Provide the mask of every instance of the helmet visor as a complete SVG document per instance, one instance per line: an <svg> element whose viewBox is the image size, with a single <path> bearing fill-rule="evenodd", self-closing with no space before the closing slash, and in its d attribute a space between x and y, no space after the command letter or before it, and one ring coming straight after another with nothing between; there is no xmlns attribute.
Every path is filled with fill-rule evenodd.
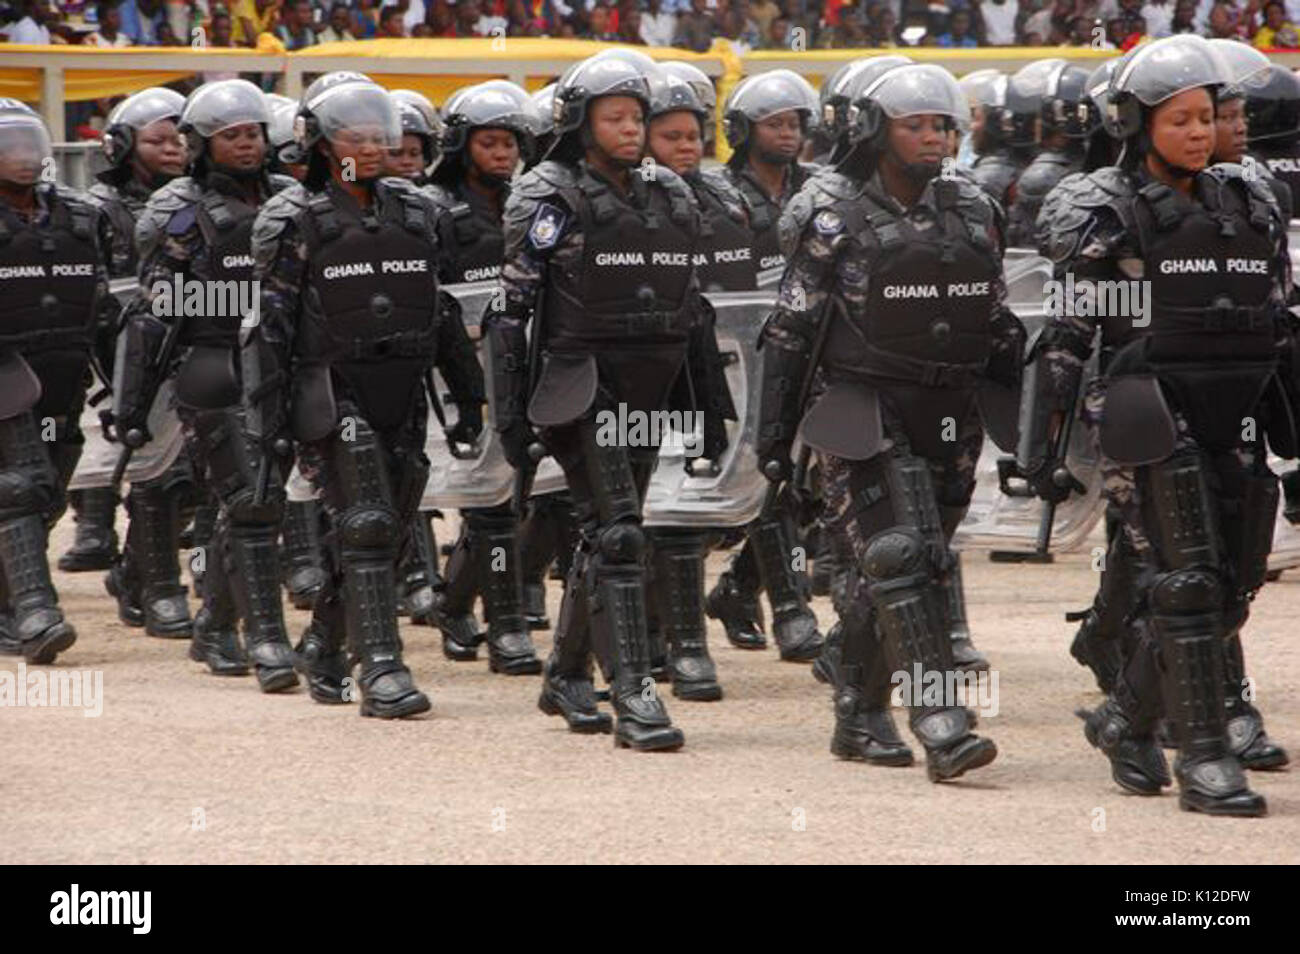
<svg viewBox="0 0 1300 954"><path fill-rule="evenodd" d="M38 118L20 115L0 118L0 180L25 186L34 185L41 179L43 171L50 166L53 154L49 135L44 125Z"/></svg>
<svg viewBox="0 0 1300 954"><path fill-rule="evenodd" d="M401 146L402 129L398 109L387 91L378 86L357 83L340 85L326 91L309 106L319 123L322 135L330 141L350 146L357 146L372 143L386 149L395 149Z"/></svg>
<svg viewBox="0 0 1300 954"><path fill-rule="evenodd" d="M1187 90L1207 86L1221 86L1233 82L1232 72L1223 58L1205 39L1190 34L1175 36L1137 47L1118 66L1112 79L1111 94L1129 93L1145 106L1155 106Z"/></svg>
<svg viewBox="0 0 1300 954"><path fill-rule="evenodd" d="M970 121L970 109L966 98L956 81L947 70L932 64L920 64L896 68L883 75L862 94L877 103L888 118L895 119L921 115L941 115L949 118L961 129L968 128Z"/></svg>

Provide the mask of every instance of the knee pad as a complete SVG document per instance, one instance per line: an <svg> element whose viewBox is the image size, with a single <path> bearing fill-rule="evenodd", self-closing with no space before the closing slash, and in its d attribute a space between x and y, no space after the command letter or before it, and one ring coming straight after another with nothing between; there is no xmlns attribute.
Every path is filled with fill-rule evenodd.
<svg viewBox="0 0 1300 954"><path fill-rule="evenodd" d="M1162 574L1155 582L1149 596L1151 608L1157 616L1178 616L1201 615L1222 609L1224 595L1222 582L1216 572L1200 568L1189 568Z"/></svg>
<svg viewBox="0 0 1300 954"><path fill-rule="evenodd" d="M285 495L282 488L273 484L261 503L255 503L253 490L249 488L241 488L223 500L232 525L255 525L280 527L283 521L284 513Z"/></svg>
<svg viewBox="0 0 1300 954"><path fill-rule="evenodd" d="M877 534L868 541L863 557L863 572L872 582L881 582L906 578L925 573L929 570L926 549L926 541L921 533L911 527L896 527Z"/></svg>
<svg viewBox="0 0 1300 954"><path fill-rule="evenodd" d="M339 516L337 527L338 541L344 549L378 550L393 549L399 530L399 522L394 512L390 509L372 506L350 507Z"/></svg>
<svg viewBox="0 0 1300 954"><path fill-rule="evenodd" d="M637 523L622 521L601 529L598 534L597 545L599 554L606 562L628 564L641 562L645 554L646 544L645 534L641 526Z"/></svg>
<svg viewBox="0 0 1300 954"><path fill-rule="evenodd" d="M23 470L0 471L0 512L14 515L43 514L50 510L59 496L56 491L51 475L33 473Z"/></svg>

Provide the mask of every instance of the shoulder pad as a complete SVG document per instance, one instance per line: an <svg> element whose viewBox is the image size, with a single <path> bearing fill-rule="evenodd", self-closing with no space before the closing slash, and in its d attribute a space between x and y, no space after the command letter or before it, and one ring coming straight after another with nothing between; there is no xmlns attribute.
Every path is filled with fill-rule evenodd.
<svg viewBox="0 0 1300 954"><path fill-rule="evenodd" d="M539 194L533 190L515 188L505 204L502 223L506 246L510 247L513 242L522 241L538 251L545 251L557 243L569 216L569 207L553 189L547 188Z"/></svg>
<svg viewBox="0 0 1300 954"><path fill-rule="evenodd" d="M1017 195L1045 196L1070 170L1071 163L1059 154L1043 154L1030 163L1022 173L1017 183Z"/></svg>
<svg viewBox="0 0 1300 954"><path fill-rule="evenodd" d="M1233 163L1218 163L1205 170L1221 182L1236 182L1245 193L1268 208L1271 217L1285 227L1289 218L1289 211L1282 208L1275 186L1265 176L1258 174L1262 164L1256 164L1248 174L1244 165Z"/></svg>
<svg viewBox="0 0 1300 954"><path fill-rule="evenodd" d="M806 191L818 196L814 201L824 204L842 200L851 200L860 196L864 188L864 184L861 180L848 176L825 167L809 179L800 190L800 194Z"/></svg>
<svg viewBox="0 0 1300 954"><path fill-rule="evenodd" d="M737 201L743 202L743 198L734 184L725 174L722 167L712 167L700 170L699 177L709 190L717 195L731 198Z"/></svg>
<svg viewBox="0 0 1300 954"><path fill-rule="evenodd" d="M548 160L540 163L522 175L514 185L514 192L531 198L538 199L553 195L559 190L575 187L577 182L576 172L570 165Z"/></svg>
<svg viewBox="0 0 1300 954"><path fill-rule="evenodd" d="M694 196L685 180L666 166L661 164L656 167L653 181L662 186L667 191L677 193L687 198L694 204Z"/></svg>
<svg viewBox="0 0 1300 954"><path fill-rule="evenodd" d="M169 231L173 217L184 210L188 210L189 217L193 222L194 208L202 195L200 186L191 177L181 177L171 181L153 193L137 219L135 241L141 262L151 255L164 234Z"/></svg>
<svg viewBox="0 0 1300 954"><path fill-rule="evenodd" d="M1108 191L1096 182L1097 172L1105 172L1109 170L1098 170L1092 173L1074 173L1063 178L1045 197L1036 222L1036 231L1041 251L1056 262L1064 262L1073 259L1081 250L1087 237L1095 231L1099 218L1108 214L1119 217L1119 212L1106 213L1101 210L1112 208L1116 198L1126 198L1130 193ZM1130 182L1120 170L1107 167L1122 177L1106 176L1105 185L1114 188L1121 188Z"/></svg>
<svg viewBox="0 0 1300 954"><path fill-rule="evenodd" d="M1131 197L1135 191L1132 180L1128 173L1116 166L1106 166L1086 174L1085 179L1094 187L1110 198L1096 197L1104 204L1115 197Z"/></svg>
<svg viewBox="0 0 1300 954"><path fill-rule="evenodd" d="M451 209L460 204L456 197L444 185L429 183L420 188L431 201L441 209Z"/></svg>
<svg viewBox="0 0 1300 954"><path fill-rule="evenodd" d="M71 209L79 208L88 208L97 211L100 207L98 203L93 200L87 192L60 184L55 184L50 191L57 201L67 206Z"/></svg>
<svg viewBox="0 0 1300 954"><path fill-rule="evenodd" d="M845 217L836 207L841 201L855 197L861 192L862 184L836 173L827 172L810 180L787 202L778 220L778 241L783 252L789 257L810 226L823 238L832 239L846 229Z"/></svg>
<svg viewBox="0 0 1300 954"><path fill-rule="evenodd" d="M117 188L107 183L101 181L97 181L85 191L91 200L101 205L119 200L120 197Z"/></svg>
<svg viewBox="0 0 1300 954"><path fill-rule="evenodd" d="M305 188L296 181L292 186L286 187L273 196L259 208L251 236L251 250L255 260L255 266L260 274L270 264L276 245L291 221L295 221L307 208L309 197Z"/></svg>
<svg viewBox="0 0 1300 954"><path fill-rule="evenodd" d="M268 179L272 195L277 194L282 191L298 184L298 181L291 176L277 173L270 173Z"/></svg>

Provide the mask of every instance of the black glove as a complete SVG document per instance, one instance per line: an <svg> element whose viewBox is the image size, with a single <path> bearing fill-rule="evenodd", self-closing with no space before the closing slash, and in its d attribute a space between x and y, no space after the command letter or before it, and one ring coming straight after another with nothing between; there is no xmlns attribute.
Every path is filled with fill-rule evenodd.
<svg viewBox="0 0 1300 954"><path fill-rule="evenodd" d="M1088 489L1062 466L1058 468L1056 462L1046 462L1035 471L1028 475L1027 479L1036 496L1046 502L1058 504L1066 500L1074 493L1084 494Z"/></svg>
<svg viewBox="0 0 1300 954"><path fill-rule="evenodd" d="M1281 480L1285 501L1283 515L1291 525L1300 525L1300 468L1283 475Z"/></svg>
<svg viewBox="0 0 1300 954"><path fill-rule="evenodd" d="M530 425L522 420L518 419L499 433L506 460L516 469L534 466L535 462L529 454L529 447L538 442L538 438Z"/></svg>
<svg viewBox="0 0 1300 954"><path fill-rule="evenodd" d="M458 418L457 423L446 432L446 440L453 445L459 444L472 445L476 443L481 433L483 426L483 418L481 405L476 404L464 405L457 405Z"/></svg>

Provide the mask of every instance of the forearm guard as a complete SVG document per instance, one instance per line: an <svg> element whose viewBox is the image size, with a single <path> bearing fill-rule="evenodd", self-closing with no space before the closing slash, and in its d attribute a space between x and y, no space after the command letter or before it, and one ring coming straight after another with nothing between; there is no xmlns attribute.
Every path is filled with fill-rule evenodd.
<svg viewBox="0 0 1300 954"><path fill-rule="evenodd" d="M132 430L145 431L149 412L166 371L156 367L168 327L143 308L129 310L123 323L113 365L113 395L112 414L115 427L120 436Z"/></svg>
<svg viewBox="0 0 1300 954"><path fill-rule="evenodd" d="M440 319L438 327L436 366L447 384L462 417L468 416L481 418L481 407L486 398L484 375L473 343L464 324L461 306L454 296L440 290Z"/></svg>
<svg viewBox="0 0 1300 954"><path fill-rule="evenodd" d="M727 444L725 420L737 421L738 416L724 372L725 364L716 336L716 317L711 304L701 296L701 307L697 322L693 326L688 348L687 368L696 402L696 409L704 414L704 455L714 460L725 451Z"/></svg>
<svg viewBox="0 0 1300 954"><path fill-rule="evenodd" d="M494 428L501 433L526 420L526 408L528 397L528 349L524 323L514 316L501 315L492 317L484 322L484 338L490 358L492 375L492 396L494 407Z"/></svg>
<svg viewBox="0 0 1300 954"><path fill-rule="evenodd" d="M756 448L761 466L769 460L787 454L795 438L803 410L800 406L801 389L811 358L811 345L807 336L802 333L802 323L797 324L779 311L771 317L764 329L761 343L762 359L762 384L759 423Z"/></svg>
<svg viewBox="0 0 1300 954"><path fill-rule="evenodd" d="M1090 354L1090 343L1077 332L1062 325L1048 325L1034 343L1027 361L1021 396L1020 429L1017 464L1023 474L1034 474L1057 456L1054 442L1053 423L1058 416L1073 413L1082 379L1084 366Z"/></svg>
<svg viewBox="0 0 1300 954"><path fill-rule="evenodd" d="M992 321L992 343L985 376L995 383L1012 390L1019 389L1023 381L1027 335L1023 322L1008 308L1002 307L997 310Z"/></svg>
<svg viewBox="0 0 1300 954"><path fill-rule="evenodd" d="M288 378L288 356L254 329L245 332L241 344L242 398L245 411L245 428L250 440L279 457L284 457L290 445L290 427L287 390Z"/></svg>

